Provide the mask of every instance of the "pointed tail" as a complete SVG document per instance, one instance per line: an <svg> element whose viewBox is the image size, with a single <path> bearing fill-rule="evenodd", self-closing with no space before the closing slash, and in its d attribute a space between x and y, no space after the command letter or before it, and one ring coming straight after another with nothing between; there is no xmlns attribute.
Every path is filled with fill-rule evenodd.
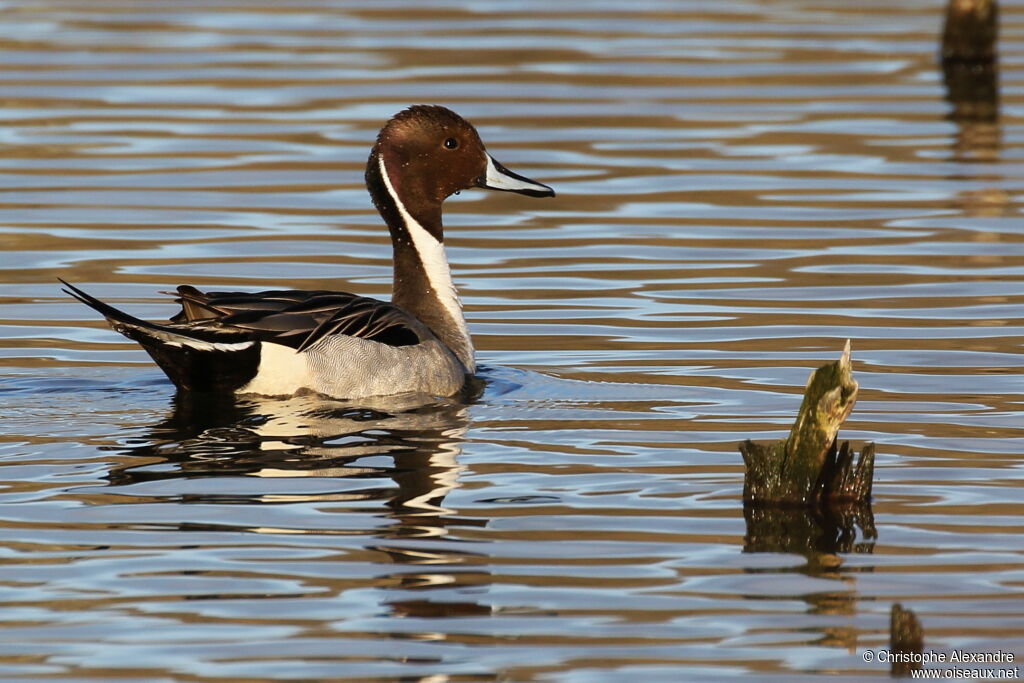
<svg viewBox="0 0 1024 683"><path fill-rule="evenodd" d="M245 333L199 327L160 324L139 319L100 300L62 279L58 278L64 287L63 291L103 315L114 330L139 343L175 384L178 388L187 391L231 391L247 383L255 374L260 359L259 344Z"/></svg>

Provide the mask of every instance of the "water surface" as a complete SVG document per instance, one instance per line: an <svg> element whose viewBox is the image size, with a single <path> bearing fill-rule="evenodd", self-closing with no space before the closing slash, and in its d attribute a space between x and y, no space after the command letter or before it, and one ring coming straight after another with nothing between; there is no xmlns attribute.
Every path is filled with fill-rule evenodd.
<svg viewBox="0 0 1024 683"><path fill-rule="evenodd" d="M887 677L887 666L861 656L886 645L889 609L898 601L921 617L928 649L1024 652L1024 381L1024 222L1024 6L1002 2L999 117L954 118L936 58L941 2L585 2L140 2L54 0L3 5L0 26L0 474L0 676L22 680L678 681L735 678ZM58 290L58 275L142 317L167 317L175 308L161 292L183 282L222 289L333 288L387 297L391 278L389 241L361 183L367 152L382 121L415 101L445 103L475 123L496 159L558 189L553 201L472 190L447 202L446 241L487 385L472 402L253 400L214 405L176 399L170 384L142 351ZM810 369L835 358L849 337L862 394L843 437L878 444L873 518L798 520L789 538L764 540L744 515L739 441L783 436Z"/></svg>

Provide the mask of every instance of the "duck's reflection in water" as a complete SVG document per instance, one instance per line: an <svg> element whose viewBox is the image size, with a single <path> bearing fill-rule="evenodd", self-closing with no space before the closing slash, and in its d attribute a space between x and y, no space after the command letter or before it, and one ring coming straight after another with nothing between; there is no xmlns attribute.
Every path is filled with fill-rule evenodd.
<svg viewBox="0 0 1024 683"><path fill-rule="evenodd" d="M303 477L343 478L348 482L365 479L367 487L344 486L342 491L314 493L280 493L272 487L242 496L240 502L276 503L329 501L378 502L394 516L393 534L397 536L443 534L444 518L452 512L444 507L444 497L459 484L461 441L468 427L468 406L461 401L388 398L375 402L363 400L357 405L311 396L276 399L246 399L232 400L178 396L168 418L152 428L144 443L117 450L141 458L108 473L111 485L122 486L165 479L231 476L272 478ZM225 497L211 493L207 498L225 501Z"/></svg>
<svg viewBox="0 0 1024 683"><path fill-rule="evenodd" d="M244 531L274 534L329 534L368 536L366 549L377 554L380 563L395 567L373 576L373 585L387 592L381 599L393 615L428 617L488 614L490 605L455 601L436 602L414 593L437 588L489 585L485 559L445 540L449 525L482 526L483 520L457 517L445 504L445 496L459 485L461 445L469 424L467 403L454 400L383 399L376 403L361 400L358 406L313 396L273 400L200 400L178 397L168 418L152 428L144 443L117 450L133 455L129 465L114 469L107 475L113 486L205 477L320 478L345 481L330 492L283 493L274 485L249 494L185 494L181 500L267 505L312 502L340 503L339 527L325 528L313 525L296 528L246 527ZM207 525L186 525L197 530L224 529L213 521ZM366 528L358 527L360 514L365 514Z"/></svg>

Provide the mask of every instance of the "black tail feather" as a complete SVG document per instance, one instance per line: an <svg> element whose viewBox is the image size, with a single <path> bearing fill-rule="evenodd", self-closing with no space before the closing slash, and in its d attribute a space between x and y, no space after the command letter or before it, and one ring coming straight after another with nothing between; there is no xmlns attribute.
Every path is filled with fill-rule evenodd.
<svg viewBox="0 0 1024 683"><path fill-rule="evenodd" d="M160 329L160 325L141 320L95 298L79 288L58 277L58 281L65 287L62 291L97 311L111 322L116 321L123 324L143 328Z"/></svg>
<svg viewBox="0 0 1024 683"><path fill-rule="evenodd" d="M213 330L160 324L142 320L101 301L62 279L57 278L65 287L64 292L103 315L114 330L139 343L180 390L191 392L230 392L248 383L257 372L260 356L260 344L243 332L221 332Z"/></svg>

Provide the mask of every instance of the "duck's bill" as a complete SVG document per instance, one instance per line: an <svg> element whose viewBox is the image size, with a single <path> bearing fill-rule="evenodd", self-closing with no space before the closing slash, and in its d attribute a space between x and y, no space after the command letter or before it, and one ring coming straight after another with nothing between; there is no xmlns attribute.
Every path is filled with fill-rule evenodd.
<svg viewBox="0 0 1024 683"><path fill-rule="evenodd" d="M485 173L478 182L480 187L496 190L514 192L537 197L550 197L555 195L554 189L510 171L487 154L487 165Z"/></svg>

